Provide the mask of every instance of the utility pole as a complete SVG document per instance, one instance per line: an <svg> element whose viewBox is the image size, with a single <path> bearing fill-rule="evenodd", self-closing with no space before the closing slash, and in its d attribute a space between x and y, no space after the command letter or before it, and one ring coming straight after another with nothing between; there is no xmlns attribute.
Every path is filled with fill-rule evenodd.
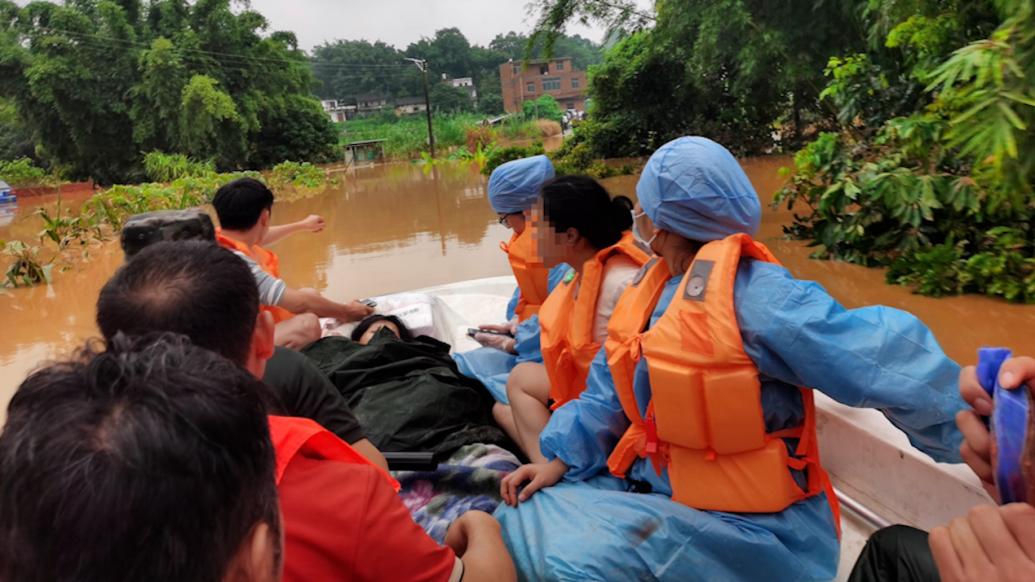
<svg viewBox="0 0 1035 582"><path fill-rule="evenodd" d="M428 80L428 65L427 61L423 59L405 58L405 60L412 62L420 69L422 73L423 87L425 99L427 124L428 130L428 139L431 157L435 158L435 140L433 132L432 116Z"/></svg>

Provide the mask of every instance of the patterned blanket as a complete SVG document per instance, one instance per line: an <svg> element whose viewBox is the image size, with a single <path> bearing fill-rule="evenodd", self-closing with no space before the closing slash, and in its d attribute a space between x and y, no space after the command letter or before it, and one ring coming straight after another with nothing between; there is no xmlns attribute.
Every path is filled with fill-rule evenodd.
<svg viewBox="0 0 1035 582"><path fill-rule="evenodd" d="M501 502L499 491L501 479L521 464L514 454L496 445L472 444L460 448L433 471L401 471L393 473L402 486L400 496L416 522L435 540L442 544L450 523L468 510L480 510L492 514Z"/></svg>

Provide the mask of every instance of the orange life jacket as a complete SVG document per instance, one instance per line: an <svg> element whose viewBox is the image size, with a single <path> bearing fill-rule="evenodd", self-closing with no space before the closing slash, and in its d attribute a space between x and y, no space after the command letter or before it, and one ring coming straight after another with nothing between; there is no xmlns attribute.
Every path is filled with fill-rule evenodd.
<svg viewBox="0 0 1035 582"><path fill-rule="evenodd" d="M258 245L250 247L242 242L226 236L222 232L218 227L216 233L217 242L223 247L233 251L238 251L254 259L264 271L273 277L280 278L279 260L276 254ZM296 316L292 312L277 306L269 305L261 305L259 309L271 313L276 324Z"/></svg>
<svg viewBox="0 0 1035 582"><path fill-rule="evenodd" d="M666 262L656 256L648 262L623 294L616 306L608 325L608 337L605 343L608 364L623 411L631 424L609 459L609 469L617 476L624 478L626 471L643 451L646 438L645 424L634 396L634 373L640 354L639 337L647 328L650 318L671 275Z"/></svg>
<svg viewBox="0 0 1035 582"><path fill-rule="evenodd" d="M624 255L640 266L648 261L648 255L636 245L631 234L626 232L619 242L598 252L595 256L584 264L581 277L572 270L549 296L540 311L541 345L544 362L551 385L550 396L554 401L553 409L579 397L584 389L590 365L601 346L593 337L594 322L597 310L597 303L606 263L615 256Z"/></svg>
<svg viewBox="0 0 1035 582"><path fill-rule="evenodd" d="M549 269L545 268L535 257L535 242L532 228L527 228L520 234L514 234L509 243L501 243L500 247L507 255L520 292L519 300L515 312L520 321L524 321L537 314L548 296L548 279Z"/></svg>
<svg viewBox="0 0 1035 582"><path fill-rule="evenodd" d="M637 457L650 457L657 471L667 465L674 500L697 509L746 513L778 512L799 501L826 491L837 521L837 500L820 460L815 430L815 410L812 390L801 388L805 419L801 426L766 434L758 369L744 350L734 305L734 285L741 256L777 264L769 249L742 233L702 246L675 293L672 302L655 326L641 334L655 307L664 284L662 269L656 266L639 285L627 289L609 325L608 356L618 395L631 425L609 458L609 471L622 478ZM648 359L652 396L645 420L640 414L633 387L633 369L641 354ZM793 478L790 469L806 471L807 489L802 491ZM799 438L796 451L789 455L784 438Z"/></svg>
<svg viewBox="0 0 1035 582"><path fill-rule="evenodd" d="M270 415L268 419L270 434L276 457L276 481L279 485L288 466L293 459L300 455L311 458L330 460L353 464L374 466L383 477L397 492L400 488L399 483L380 467L374 464L334 434L327 430L311 419L306 418L275 416Z"/></svg>

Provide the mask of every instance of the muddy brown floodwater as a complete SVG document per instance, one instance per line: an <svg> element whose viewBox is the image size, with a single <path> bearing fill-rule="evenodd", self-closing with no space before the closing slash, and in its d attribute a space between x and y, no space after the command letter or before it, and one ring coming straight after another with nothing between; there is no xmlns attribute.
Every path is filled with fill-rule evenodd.
<svg viewBox="0 0 1035 582"><path fill-rule="evenodd" d="M508 273L509 269L498 247L509 235L498 223L484 196L486 180L474 166L438 166L429 174L413 164L394 164L341 172L342 184L316 197L275 205L273 223L293 222L313 213L323 215L329 227L320 234L299 234L277 245L284 277L293 287L312 286L338 301ZM885 285L883 271L834 262L809 260L805 244L784 239L780 228L790 220L790 213L766 208L760 237L790 270L803 279L817 280L848 307L879 303L911 311L928 324L951 357L966 364L975 361L979 345L1005 345L1020 353L1035 354L1035 308L974 296L935 299L913 295L907 288ZM94 311L97 292L123 260L116 243L108 243L91 249L89 259L68 271L56 273L52 285L26 289L0 290L0 418L13 391L29 372L45 360L63 356L87 338L96 336ZM32 240L40 227L32 212L38 205L54 206L54 197L21 202L16 214L0 206L0 239ZM765 204L782 183L777 170L790 161L785 157L746 159L743 164ZM605 181L612 194L634 195L636 177L626 176Z"/></svg>

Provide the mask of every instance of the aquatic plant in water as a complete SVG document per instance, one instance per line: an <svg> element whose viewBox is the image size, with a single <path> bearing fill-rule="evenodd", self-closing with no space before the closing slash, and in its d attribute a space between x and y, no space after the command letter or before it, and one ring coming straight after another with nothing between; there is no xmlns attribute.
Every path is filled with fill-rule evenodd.
<svg viewBox="0 0 1035 582"><path fill-rule="evenodd" d="M12 261L4 274L3 287L27 287L49 282L52 265L40 261L40 247L27 245L19 241L0 241L0 255Z"/></svg>

